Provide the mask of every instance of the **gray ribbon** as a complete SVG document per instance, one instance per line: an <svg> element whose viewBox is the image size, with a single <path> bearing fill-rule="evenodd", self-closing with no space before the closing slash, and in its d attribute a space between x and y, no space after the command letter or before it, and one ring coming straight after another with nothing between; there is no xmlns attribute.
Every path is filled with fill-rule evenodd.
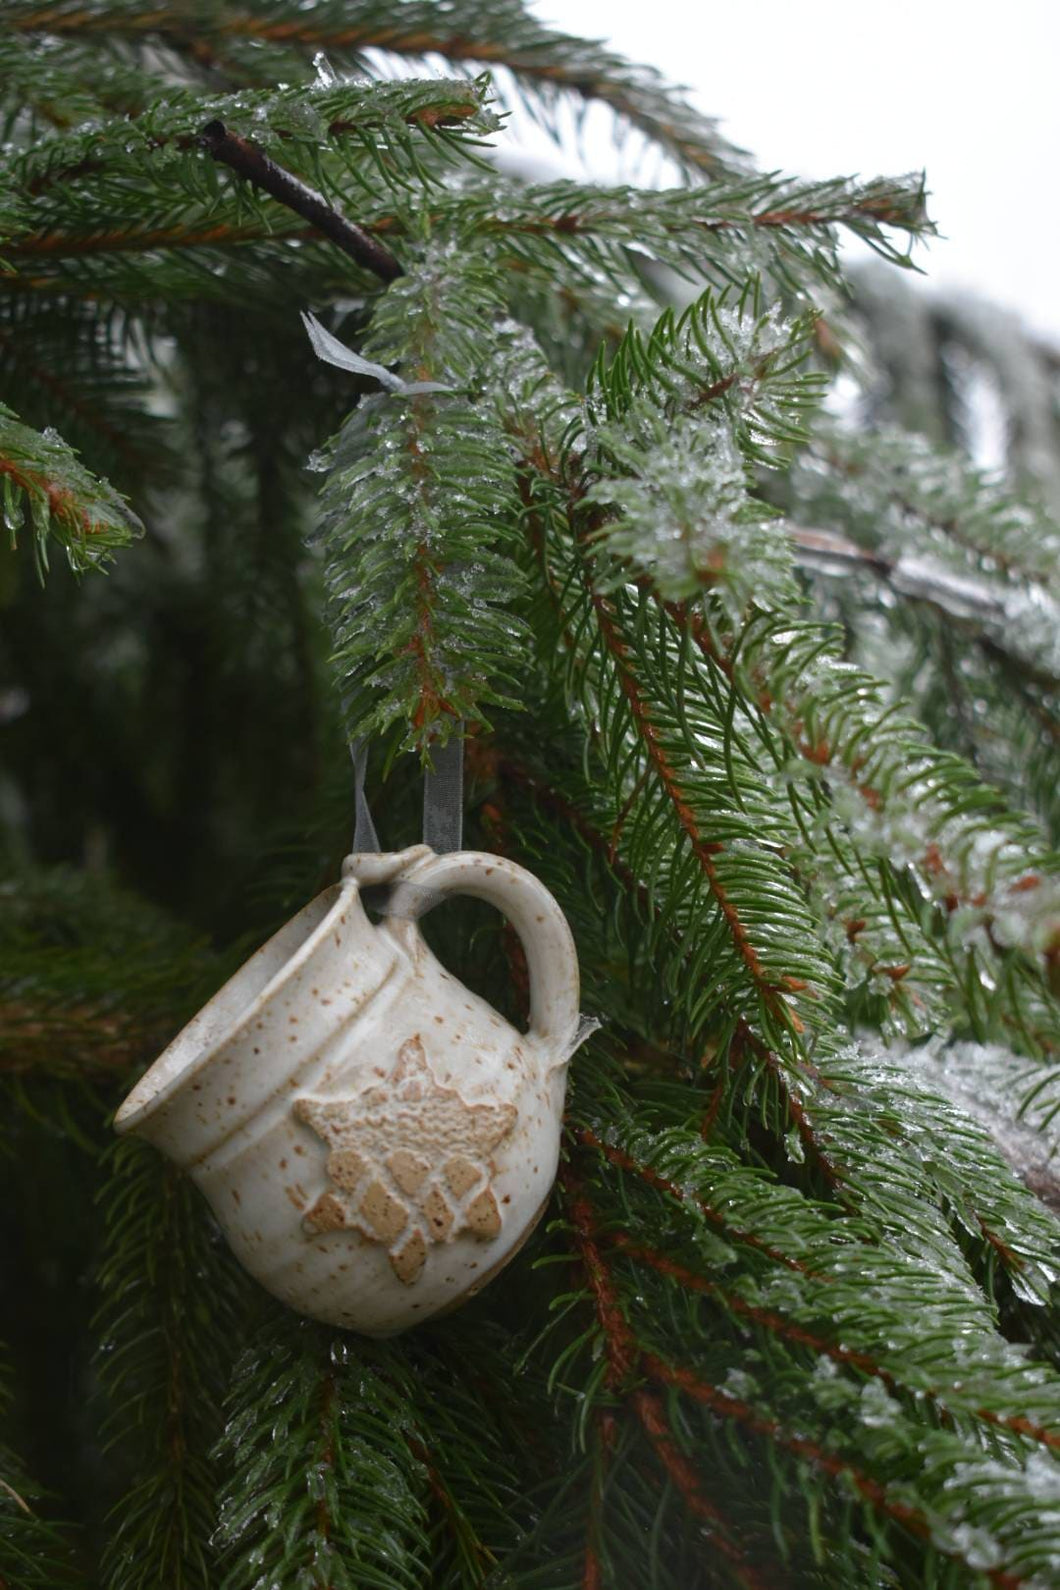
<svg viewBox="0 0 1060 1590"><path fill-rule="evenodd" d="M433 749L432 765L425 775L423 805L423 841L438 854L461 850L462 844L463 801L463 739L457 731L443 747Z"/></svg>
<svg viewBox="0 0 1060 1590"><path fill-rule="evenodd" d="M350 748L353 761L355 786L355 823L353 849L354 854L380 852L381 848L365 794L365 784L368 754L368 741L364 738L351 742Z"/></svg>
<svg viewBox="0 0 1060 1590"><path fill-rule="evenodd" d="M324 327L312 314L302 312L302 319L314 350L320 360L350 372L373 378L388 392L407 396L432 393L452 393L455 389L448 385L426 380L407 382L377 363L366 359L350 349Z"/></svg>
<svg viewBox="0 0 1060 1590"><path fill-rule="evenodd" d="M461 850L463 817L463 739L458 729L444 746L433 750L431 766L425 776L423 802L423 842L438 854ZM379 853L382 849L368 805L365 790L369 742L363 738L350 743L354 770L355 792L355 823L353 853Z"/></svg>

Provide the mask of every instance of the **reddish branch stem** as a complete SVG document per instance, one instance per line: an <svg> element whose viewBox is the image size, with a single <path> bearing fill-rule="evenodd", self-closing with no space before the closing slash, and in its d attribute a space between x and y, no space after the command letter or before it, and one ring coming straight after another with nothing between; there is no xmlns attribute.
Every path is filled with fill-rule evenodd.
<svg viewBox="0 0 1060 1590"><path fill-rule="evenodd" d="M436 642L434 614L437 591L438 565L433 561L426 538L417 543L414 560L416 629L403 651L412 656L419 685L419 699L412 718L413 725L420 730L428 729L443 714L455 718L459 715L442 693L442 674L433 656ZM412 419L407 448L411 461L411 472L418 492L424 492L428 467L419 440L424 411L422 396L412 399Z"/></svg>
<svg viewBox="0 0 1060 1590"><path fill-rule="evenodd" d="M572 1127L572 1135L581 1143L593 1149L618 1168L637 1177L648 1185L682 1203L692 1202L709 1222L725 1233L728 1239L745 1244L786 1267L828 1284L832 1278L807 1266L804 1262L787 1254L764 1241L754 1233L731 1225L725 1215L702 1199L690 1195L681 1187L650 1167L638 1161L625 1151L602 1140L588 1127Z"/></svg>
<svg viewBox="0 0 1060 1590"><path fill-rule="evenodd" d="M614 875L637 900L642 909L650 913L654 910L649 891L617 854L614 831L609 839L569 801L517 761L509 757L499 757L492 762L492 771L499 777L519 784L528 790L534 800L566 821L606 863ZM746 1022L741 1019L733 1042L753 1049L777 1080L784 1093L786 1105L802 1141L833 1188L841 1185L842 1173L832 1162L806 1109L792 1091L786 1071L777 1056L752 1031ZM807 1066L806 1073L818 1084L827 1087L828 1083L815 1069ZM722 1096L720 1084L711 1107L715 1116L720 1107ZM712 1117L704 1122L705 1135L709 1134ZM485 755L478 751L480 766L484 765Z"/></svg>
<svg viewBox="0 0 1060 1590"><path fill-rule="evenodd" d="M682 789L676 772L667 755L631 667L626 643L617 630L609 604L593 587L589 589L602 637L616 664L620 684L649 758L706 878L711 892L728 928L734 947L760 991L774 1009L780 1002L779 990L767 978L755 948L719 876L714 858L724 850L722 843L703 839L694 812ZM788 1019L792 1020L792 1013L785 1007Z"/></svg>
<svg viewBox="0 0 1060 1590"><path fill-rule="evenodd" d="M697 1274L666 1255L633 1241L624 1231L609 1234L608 1241L635 1263L643 1263L673 1280L683 1288L717 1298L723 1308L762 1327L780 1338L822 1354L867 1376L878 1379L895 1395L924 1395L936 1404L947 1423L952 1425L955 1417L946 1405L943 1392L931 1387L907 1387L893 1372L877 1362L870 1354L829 1341L777 1312L754 1305L714 1281ZM973 1409L975 1417L1040 1443L1054 1450L1060 1450L1060 1434L1022 1416L1005 1416L984 1408Z"/></svg>
<svg viewBox="0 0 1060 1590"><path fill-rule="evenodd" d="M615 1282L605 1258L594 1212L586 1191L568 1167L563 1177L576 1244L586 1272L609 1361L608 1384L621 1393L639 1373L662 1385L674 1388L719 1418L730 1420L833 1478L844 1476L874 1511L899 1525L920 1540L931 1541L931 1523L924 1511L891 1497L884 1483L807 1437L787 1431L778 1421L703 1379L690 1369L675 1366L641 1348L623 1310ZM677 1445L660 1399L641 1385L629 1393L630 1402L667 1473L694 1515L724 1527L719 1511L702 1493L698 1474ZM714 1541L746 1584L758 1584L757 1577L731 1542L719 1535ZM1018 1590L1025 1580L1001 1569L990 1569L985 1576L999 1590ZM963 1564L965 1560L954 1550L943 1553Z"/></svg>
<svg viewBox="0 0 1060 1590"><path fill-rule="evenodd" d="M48 504L49 514L74 532L88 537L105 532L110 526L104 523L91 520L86 512L77 506L72 492L69 488L56 485L39 472L16 465L13 460L0 457L0 475L6 475L23 491L30 495L35 491L43 491Z"/></svg>
<svg viewBox="0 0 1060 1590"><path fill-rule="evenodd" d="M723 1515L704 1493L700 1477L677 1443L660 1397L642 1386L630 1390L630 1383L640 1369L641 1353L622 1310L608 1268L602 1256L591 1203L570 1167L564 1167L560 1176L568 1198L568 1210L580 1256L592 1292L596 1314L603 1333L608 1363L607 1384L615 1393L626 1396L670 1480L692 1514L711 1527L712 1545L731 1563L738 1578L751 1590L758 1590L762 1582L746 1562L743 1552L732 1541Z"/></svg>
<svg viewBox="0 0 1060 1590"><path fill-rule="evenodd" d="M892 1498L882 1483L854 1467L849 1461L823 1448L807 1438L787 1432L778 1422L758 1412L749 1404L722 1391L696 1376L693 1371L670 1365L650 1353L644 1353L641 1360L646 1372L660 1383L677 1388L692 1400L720 1417L736 1421L744 1428L764 1437L832 1477L846 1476L858 1492L876 1511L893 1520L919 1539L930 1540L932 1527L923 1511ZM1001 1590L1018 1590L1025 1580L999 1569L991 1569L985 1576ZM943 1553L964 1564L966 1560L953 1551Z"/></svg>
<svg viewBox="0 0 1060 1590"><path fill-rule="evenodd" d="M77 234L49 231L28 234L5 245L5 253L11 257L69 257L100 252L130 252L163 249L240 245L249 242L278 241L323 235L317 227L301 226L267 230L260 226L236 226L229 223L218 223L207 226L182 226L141 230L118 230Z"/></svg>

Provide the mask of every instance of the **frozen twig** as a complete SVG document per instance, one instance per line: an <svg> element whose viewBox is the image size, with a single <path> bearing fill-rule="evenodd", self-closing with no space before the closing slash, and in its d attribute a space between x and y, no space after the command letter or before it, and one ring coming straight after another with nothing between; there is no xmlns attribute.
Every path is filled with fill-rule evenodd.
<svg viewBox="0 0 1060 1590"><path fill-rule="evenodd" d="M221 120L212 120L201 129L198 140L214 160L226 165L309 222L357 263L388 284L405 273L401 264L385 247L327 203L323 196L273 161L252 142L230 132Z"/></svg>

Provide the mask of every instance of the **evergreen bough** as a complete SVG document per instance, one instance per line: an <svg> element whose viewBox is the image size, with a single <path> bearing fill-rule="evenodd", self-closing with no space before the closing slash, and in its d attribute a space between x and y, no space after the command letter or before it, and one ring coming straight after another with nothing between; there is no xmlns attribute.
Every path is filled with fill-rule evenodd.
<svg viewBox="0 0 1060 1590"><path fill-rule="evenodd" d="M0 562L4 976L0 1061L10 1086L1 1149L6 1354L0 1414L0 1584L178 1590L420 1590L694 1590L695 1585L1048 1586L1060 1572L1060 1184L1060 900L1057 358L978 306L933 304L837 262L844 230L899 267L931 228L921 180L801 182L758 172L664 82L503 2L9 0L0 27L0 107L8 156L0 183L0 465L9 548ZM381 1344L298 1321L244 1280L191 1187L140 1145L109 1146L109 1118L131 1079L254 945L334 874L348 839L348 739L368 737L384 845L415 839L422 763L455 734L467 735L467 844L513 856L541 875L572 921L597 1034L574 1060L559 1182L547 1221L505 1275L453 1318ZM516 102L552 129L593 101L666 172L650 189L522 182L491 164L491 139ZM519 1019L527 983L518 940L466 901L427 923L451 967ZM308 310L390 377L335 371L313 357L298 315ZM973 460L976 381L1005 416L1002 474Z"/></svg>

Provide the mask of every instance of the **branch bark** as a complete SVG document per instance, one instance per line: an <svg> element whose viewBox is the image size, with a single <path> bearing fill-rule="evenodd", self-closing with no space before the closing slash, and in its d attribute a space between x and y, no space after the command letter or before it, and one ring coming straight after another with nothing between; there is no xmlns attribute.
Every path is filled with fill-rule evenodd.
<svg viewBox="0 0 1060 1590"><path fill-rule="evenodd" d="M358 264L386 283L392 282L405 273L401 264L385 247L327 203L323 196L273 161L251 141L230 132L221 120L212 120L199 133L199 144L217 161L224 164L310 223Z"/></svg>

